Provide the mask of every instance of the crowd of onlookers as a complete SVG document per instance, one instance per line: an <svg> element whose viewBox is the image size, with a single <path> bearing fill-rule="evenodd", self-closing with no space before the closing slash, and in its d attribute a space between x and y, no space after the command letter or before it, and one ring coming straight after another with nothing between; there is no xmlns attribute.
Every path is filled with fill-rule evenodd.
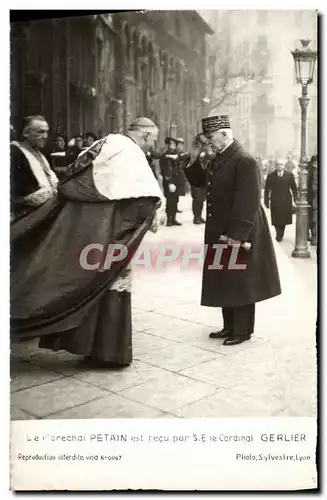
<svg viewBox="0 0 327 500"><path fill-rule="evenodd" d="M190 192L192 199L193 223L202 225L205 221L202 215L205 198L205 191L190 187L181 168L181 162L187 153L184 149L184 138L167 137L162 148L151 149L147 154L147 159L150 166L161 187L166 199L167 226L181 225L176 216L180 211L178 207L179 198ZM72 164L82 152L93 144L98 138L93 132L86 132L76 135L69 139L62 133L57 133L49 139L43 152L53 170L60 179L67 171L68 166ZM270 175L281 168L293 176L297 188L299 183L299 164L290 152L285 159L271 157L263 158L257 154L256 158L260 171L263 194L266 182ZM308 202L310 206L310 237L312 242L317 241L318 199L318 184L317 155L311 158L308 167ZM208 163L212 155L209 145L203 144L201 157L204 169ZM17 139L15 130L11 125L10 130L10 141Z"/></svg>
<svg viewBox="0 0 327 500"><path fill-rule="evenodd" d="M287 213L291 210L291 195L293 199L293 213L295 213L295 205L299 195L299 164L290 153L286 159L270 157L267 161L258 156L256 158L260 168L261 180L265 203L266 207L271 209L273 217L278 221L275 225L277 234L276 238L279 242L283 239L285 224L292 223L291 215ZM313 155L310 159L307 166L308 177L307 180L307 201L309 205L309 225L308 238L311 242L311 245L317 245L318 237L318 160L317 155ZM267 200L270 195L275 199L273 205ZM277 181L278 177L281 180Z"/></svg>
<svg viewBox="0 0 327 500"><path fill-rule="evenodd" d="M150 150L147 155L149 164L163 191L166 201L167 226L179 226L183 224L177 220L177 214L181 212L178 207L179 197L190 193L192 201L193 224L204 224L205 221L202 215L205 199L205 189L192 187L189 184L184 174L183 167L184 162L188 160L188 153L185 149L184 139L180 137L175 138L171 137L166 137L164 146L161 151ZM210 146L203 143L200 157L203 168L205 168L213 154Z"/></svg>
<svg viewBox="0 0 327 500"><path fill-rule="evenodd" d="M50 143L46 149L45 153L51 166L58 176L60 178L66 171L68 166L74 162L83 150L84 150L91 146L97 139L96 135L91 132L85 132L87 133L77 135L68 140L64 134L58 133Z"/></svg>
<svg viewBox="0 0 327 500"><path fill-rule="evenodd" d="M264 158L260 156L256 156L256 159L259 165L261 177L262 187L263 189L268 175L276 170L276 166L278 162L283 162L284 168L287 172L289 172L293 174L296 181L298 184L298 172L299 166L297 161L296 161L291 153L289 153L286 159L276 158L272 155L267 158Z"/></svg>

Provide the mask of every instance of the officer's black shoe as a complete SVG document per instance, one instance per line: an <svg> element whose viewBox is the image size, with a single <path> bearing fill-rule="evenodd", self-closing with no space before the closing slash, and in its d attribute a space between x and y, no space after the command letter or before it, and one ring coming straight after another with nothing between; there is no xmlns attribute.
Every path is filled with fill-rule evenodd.
<svg viewBox="0 0 327 500"><path fill-rule="evenodd" d="M182 210L178 209L177 208L177 213L182 213Z"/></svg>
<svg viewBox="0 0 327 500"><path fill-rule="evenodd" d="M228 337L229 333L227 329L224 328L216 332L211 332L209 335L210 338L219 339L223 339Z"/></svg>
<svg viewBox="0 0 327 500"><path fill-rule="evenodd" d="M199 219L201 223L205 223L206 222L205 219L204 220L201 216L200 219Z"/></svg>
<svg viewBox="0 0 327 500"><path fill-rule="evenodd" d="M167 221L166 226L169 227L173 225L171 219L167 219Z"/></svg>
<svg viewBox="0 0 327 500"><path fill-rule="evenodd" d="M178 220L173 220L171 224L171 225L176 226L180 226L183 224L177 221Z"/></svg>
<svg viewBox="0 0 327 500"><path fill-rule="evenodd" d="M193 222L193 224L198 224L196 225L202 224L201 220L199 219L194 219Z"/></svg>
<svg viewBox="0 0 327 500"><path fill-rule="evenodd" d="M247 335L236 337L231 337L226 339L223 343L223 345L228 346L232 346L240 344L251 339L251 335L249 334Z"/></svg>

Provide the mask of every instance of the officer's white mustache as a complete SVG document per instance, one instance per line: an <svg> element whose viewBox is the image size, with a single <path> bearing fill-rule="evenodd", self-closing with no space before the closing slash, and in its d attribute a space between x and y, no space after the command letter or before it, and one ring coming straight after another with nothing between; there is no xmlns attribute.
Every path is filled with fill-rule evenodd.
<svg viewBox="0 0 327 500"><path fill-rule="evenodd" d="M220 150L220 148L215 145L216 144L210 143L209 144L213 152L219 152Z"/></svg>

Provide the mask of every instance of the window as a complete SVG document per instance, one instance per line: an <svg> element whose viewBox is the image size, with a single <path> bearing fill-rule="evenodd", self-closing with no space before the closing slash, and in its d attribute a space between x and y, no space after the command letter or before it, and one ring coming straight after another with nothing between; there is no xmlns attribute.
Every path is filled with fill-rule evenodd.
<svg viewBox="0 0 327 500"><path fill-rule="evenodd" d="M103 56L102 58L103 53L102 50L103 44L101 39L97 37L96 42L96 53L97 69L96 73L97 73L98 86L101 87L103 70Z"/></svg>
<svg viewBox="0 0 327 500"><path fill-rule="evenodd" d="M258 36L258 49L261 51L266 51L268 47L267 40L267 36L263 35L259 35L261 36Z"/></svg>
<svg viewBox="0 0 327 500"><path fill-rule="evenodd" d="M258 23L261 24L265 24L267 23L268 15L268 11L266 10L259 10L258 13Z"/></svg>
<svg viewBox="0 0 327 500"><path fill-rule="evenodd" d="M177 37L181 37L181 24L179 15L177 14L175 18L175 34Z"/></svg>
<svg viewBox="0 0 327 500"><path fill-rule="evenodd" d="M260 68L258 71L258 75L261 79L265 79L263 78L267 77L268 71L268 63L267 59L262 59L262 61L260 63Z"/></svg>
<svg viewBox="0 0 327 500"><path fill-rule="evenodd" d="M131 57L133 70L133 74L135 81L137 81L139 76L138 71L138 61L137 63L138 55L138 43L137 36L136 32L134 32L132 42L131 53Z"/></svg>
<svg viewBox="0 0 327 500"><path fill-rule="evenodd" d="M246 95L246 111L245 109L246 114L249 114L250 110L250 101L251 97L249 92L247 92Z"/></svg>
<svg viewBox="0 0 327 500"><path fill-rule="evenodd" d="M125 52L124 54L125 58L126 67L129 71L130 67L130 59L131 45L130 34L127 26L126 24L124 31L124 40L125 48L124 46Z"/></svg>
<svg viewBox="0 0 327 500"><path fill-rule="evenodd" d="M250 52L250 44L249 40L246 40L242 42L241 47L241 55L246 59L248 55Z"/></svg>
<svg viewBox="0 0 327 500"><path fill-rule="evenodd" d="M293 123L293 147L292 149L296 151L298 150L299 141L300 135L300 127L298 123Z"/></svg>
<svg viewBox="0 0 327 500"><path fill-rule="evenodd" d="M294 25L298 27L302 25L303 16L302 15L302 11L301 11L297 10L299 11L294 11L294 15L293 19L294 21Z"/></svg>
<svg viewBox="0 0 327 500"><path fill-rule="evenodd" d="M242 96L240 95L239 94L237 98L237 102L238 114L241 115L242 113Z"/></svg>
<svg viewBox="0 0 327 500"><path fill-rule="evenodd" d="M316 123L309 120L308 125L308 152L310 156L317 153L317 130Z"/></svg>
<svg viewBox="0 0 327 500"><path fill-rule="evenodd" d="M268 104L267 94L263 94L257 97L257 106L261 108L262 109L266 108Z"/></svg>
<svg viewBox="0 0 327 500"><path fill-rule="evenodd" d="M155 63L154 56L152 52L149 52L148 65L148 83L150 92L154 92L153 91L155 87Z"/></svg>
<svg viewBox="0 0 327 500"><path fill-rule="evenodd" d="M193 31L191 34L191 46L193 50L199 51L200 47L199 45L201 40L200 40L197 32Z"/></svg>
<svg viewBox="0 0 327 500"><path fill-rule="evenodd" d="M266 140L267 134L267 123L264 121L260 121L262 122L258 122L256 128L256 134L257 140L263 141Z"/></svg>
<svg viewBox="0 0 327 500"><path fill-rule="evenodd" d="M163 57L162 63L163 75L163 82L162 80L163 86L163 90L166 90L168 82L168 61L166 53Z"/></svg>
<svg viewBox="0 0 327 500"><path fill-rule="evenodd" d="M266 156L267 152L267 124L265 121L261 121L256 123L256 149L257 153L261 156Z"/></svg>
<svg viewBox="0 0 327 500"><path fill-rule="evenodd" d="M316 114L317 110L317 96L315 95L311 95L310 99L311 101L310 105L311 111L315 112Z"/></svg>

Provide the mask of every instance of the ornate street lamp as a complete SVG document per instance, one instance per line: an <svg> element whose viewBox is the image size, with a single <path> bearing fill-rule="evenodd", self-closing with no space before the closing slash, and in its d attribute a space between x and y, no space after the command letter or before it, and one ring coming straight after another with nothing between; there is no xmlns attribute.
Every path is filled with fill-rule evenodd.
<svg viewBox="0 0 327 500"><path fill-rule="evenodd" d="M309 206L307 199L308 183L307 161L306 152L307 109L310 100L307 95L307 85L313 82L313 78L317 53L309 47L310 40L301 39L302 47L291 52L294 59L297 83L302 84L302 95L299 99L301 110L301 150L299 168L299 194L297 202L296 219L296 236L295 247L292 253L292 257L303 258L310 258L308 247Z"/></svg>

